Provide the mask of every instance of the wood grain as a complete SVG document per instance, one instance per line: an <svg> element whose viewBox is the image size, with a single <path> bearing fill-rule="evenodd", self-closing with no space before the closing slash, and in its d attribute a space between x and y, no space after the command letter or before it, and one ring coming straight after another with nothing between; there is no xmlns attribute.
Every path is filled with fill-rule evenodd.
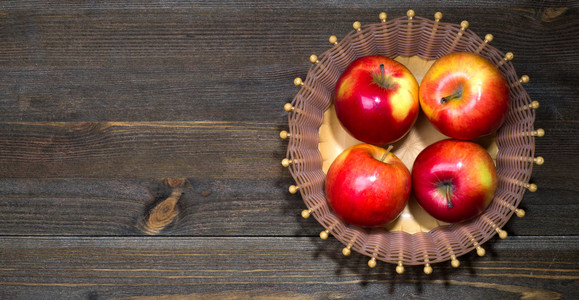
<svg viewBox="0 0 579 300"><path fill-rule="evenodd" d="M150 209L170 195L171 189L162 184L162 179L142 180L64 180L0 179L0 235L118 236L143 235L140 226ZM305 207L298 195L291 195L276 182L257 180L245 180L207 179L205 180L191 180L191 187L185 189L178 203L179 214L172 223L158 235L217 236L274 236L317 235L322 227L313 220L303 220L299 214Z"/></svg>
<svg viewBox="0 0 579 300"><path fill-rule="evenodd" d="M437 10L421 2L408 3L401 7L389 8L378 2L363 5L327 2L320 4L317 11L294 2L290 5L282 1L247 3L232 1L230 7L208 3L187 5L171 2L162 5L150 3L137 6L118 3L105 6L90 6L66 4L46 7L35 1L33 7L22 4L12 4L0 18L0 35L4 37L0 47L0 94L4 110L0 111L0 119L7 121L185 121L214 120L270 122L284 116L278 106L292 99L296 92L291 83L295 76L305 76L309 67L307 59L311 53L321 53L330 47L326 39L332 34L342 37L352 29L351 22L358 20L365 24L378 21L378 13L386 9L391 17L404 15L407 9L412 8L420 15L431 17L436 10L444 11L444 21L457 23L466 18L472 23L470 28L481 36L489 32L495 34L494 47L515 53L514 67L532 76L548 76L541 71L549 65L561 75L574 73L579 63L574 44L568 41L577 39L578 9L556 11L530 8L495 9L492 14L477 8L488 3L474 4L470 10L456 8L457 3L436 3ZM547 98L551 95L544 86L537 89L534 98ZM572 84L572 76L565 80ZM249 18L253 24L244 24Z"/></svg>
<svg viewBox="0 0 579 300"><path fill-rule="evenodd" d="M170 195L172 190L163 184L163 179L136 179L130 180L108 179L0 179L0 236L119 236L142 235L142 224L150 209ZM172 222L157 235L164 236L239 236L257 237L262 236L278 236L317 237L322 228L313 218L304 219L299 215L305 206L300 196L289 194L287 188L292 179L281 179L277 181L256 179L191 179L190 187L186 188L177 205L179 213ZM568 190L540 188L536 193L526 193L521 206L527 212L524 218L513 217L504 228L512 236L560 236L575 235L579 230L575 221L579 203L575 200L576 190Z"/></svg>
<svg viewBox="0 0 579 300"><path fill-rule="evenodd" d="M579 270L576 258L579 242L576 237L563 240L559 239L513 238L488 245L488 256L481 258L470 255L461 258L462 268L454 269L448 264L436 264L432 275L425 275L420 267L407 266L405 274L397 275L394 271L394 265L379 263L375 269L369 269L366 265L367 258L355 253L347 258L340 254L340 245L334 240L323 241L306 238L215 238L33 238L0 238L0 298L15 298L57 297L63 299L126 297L136 296L231 297L233 293L242 296L319 298L340 297L353 298L408 297L458 299L467 294L480 298L496 298L557 299L564 294L571 299L577 297ZM40 243L44 246L40 249L36 246Z"/></svg>
<svg viewBox="0 0 579 300"><path fill-rule="evenodd" d="M28 0L1 2L0 25L0 299L196 299L268 299L389 298L502 299L579 299L579 228L577 224L579 181L578 69L579 12L576 1L394 1L225 1L116 1L75 3ZM304 206L301 196L287 193L293 179L279 161L285 156L287 141L279 139L279 131L287 129L287 117L282 108L298 92L291 82L298 76L305 77L310 67L308 56L329 49L328 36L344 37L356 19L364 24L378 22L378 13L385 10L390 18L403 16L409 8L428 18L442 10L444 23L468 20L477 35L494 34L492 45L504 52L514 51L516 73L532 78L525 87L532 100L540 101L535 127L545 129L546 135L536 141L536 154L545 157L545 165L535 166L531 181L539 186L537 193L526 193L521 204L528 214L522 219L513 217L504 228L510 235L505 241L494 238L484 245L488 255L480 259L473 252L462 258L459 270L440 263L429 277L418 267L407 266L404 275L396 275L392 265L381 263L374 269L367 269L367 258L357 254L345 259L336 240L319 240L320 225L312 218L305 220L299 215ZM177 216L156 236L146 236L140 226L152 209L172 194L163 179L183 177L190 183L176 204Z"/></svg>
<svg viewBox="0 0 579 300"><path fill-rule="evenodd" d="M156 178L179 177L212 178L267 178L278 177L282 170L280 162L285 153L279 135L277 124L241 122L200 122L64 122L48 123L34 122L0 123L0 177L64 178L87 177L124 178Z"/></svg>
<svg viewBox="0 0 579 300"><path fill-rule="evenodd" d="M160 180L50 180L4 179L0 181L1 199L0 205L0 235L42 235L111 236L142 235L139 226L150 207L170 194L170 190L162 184ZM160 235L219 236L287 236L313 234L320 230L319 225L311 220L302 222L299 213L305 206L298 196L289 194L286 189L281 189L278 184L256 180L222 180L191 180L191 188L185 190L178 204L180 212L173 223L163 231Z"/></svg>

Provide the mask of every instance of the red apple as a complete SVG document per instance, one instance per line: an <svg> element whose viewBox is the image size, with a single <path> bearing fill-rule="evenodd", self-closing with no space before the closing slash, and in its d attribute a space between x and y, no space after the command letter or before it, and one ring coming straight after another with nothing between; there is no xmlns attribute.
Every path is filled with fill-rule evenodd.
<svg viewBox="0 0 579 300"><path fill-rule="evenodd" d="M466 52L456 52L444 56L435 61L422 79L419 90L420 105L427 118L441 133L457 139L468 140L477 138L491 133L497 130L503 123L510 105L509 87L501 72L488 60L477 54Z"/></svg>
<svg viewBox="0 0 579 300"><path fill-rule="evenodd" d="M411 175L406 166L390 151L391 147L387 150L370 144L358 144L346 149L334 160L327 173L325 185L325 191L330 205L337 215L350 224L366 227L376 227L388 224L399 216L407 203L411 190Z"/></svg>
<svg viewBox="0 0 579 300"><path fill-rule="evenodd" d="M342 74L337 82L334 94L334 101L336 113L340 122L347 132L355 138L363 142L378 145L382 145L394 142L402 137L410 130L417 118L419 109L418 98L418 83L410 71L403 65L391 59L381 56L366 56L358 59L351 63Z"/></svg>
<svg viewBox="0 0 579 300"><path fill-rule="evenodd" d="M497 187L497 178L496 169L492 159L486 150L474 142L449 139L436 142L422 150L415 160L412 171L412 181L414 193L418 203L433 217L444 222L455 223L470 219L482 213L491 202Z"/></svg>

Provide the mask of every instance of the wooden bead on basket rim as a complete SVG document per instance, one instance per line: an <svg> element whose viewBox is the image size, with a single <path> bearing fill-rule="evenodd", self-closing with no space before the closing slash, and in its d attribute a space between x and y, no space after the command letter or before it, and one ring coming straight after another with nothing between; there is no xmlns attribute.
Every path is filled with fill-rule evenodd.
<svg viewBox="0 0 579 300"><path fill-rule="evenodd" d="M379 19L380 19L382 23L386 22L387 16L386 12L381 12L379 15Z"/></svg>
<svg viewBox="0 0 579 300"><path fill-rule="evenodd" d="M454 256L452 256L451 259L451 266L454 268L458 268L460 265L460 261Z"/></svg>
<svg viewBox="0 0 579 300"><path fill-rule="evenodd" d="M294 185L290 185L288 189L291 194L296 194L299 188L298 186Z"/></svg>
<svg viewBox="0 0 579 300"><path fill-rule="evenodd" d="M423 270L425 274L431 274L433 271L433 269L429 263L427 263L424 268Z"/></svg>
<svg viewBox="0 0 579 300"><path fill-rule="evenodd" d="M332 44L337 45L338 41L337 37L335 35L331 35L329 38L329 42Z"/></svg>
<svg viewBox="0 0 579 300"><path fill-rule="evenodd" d="M287 103L284 105L284 109L286 112L290 112L294 110L294 108L291 103Z"/></svg>
<svg viewBox="0 0 579 300"><path fill-rule="evenodd" d="M440 12L436 12L434 15L435 21L437 22L441 20L443 16L444 15Z"/></svg>
<svg viewBox="0 0 579 300"><path fill-rule="evenodd" d="M488 43L492 41L494 38L494 36L493 35L489 33L490 34L486 34L484 40L484 42Z"/></svg>
<svg viewBox="0 0 579 300"><path fill-rule="evenodd" d="M293 82L295 86L299 86L303 85L303 82L301 78L300 77L296 77Z"/></svg>
<svg viewBox="0 0 579 300"><path fill-rule="evenodd" d="M536 192L538 188L538 186L536 184L532 183L530 184L525 184L525 188L526 188L531 192Z"/></svg>
<svg viewBox="0 0 579 300"><path fill-rule="evenodd" d="M290 135L287 131L283 130L285 131L281 131L280 134L280 138L283 139L287 139Z"/></svg>
<svg viewBox="0 0 579 300"><path fill-rule="evenodd" d="M348 246L342 249L342 254L345 256L349 256L351 253L351 247L348 247L351 245L348 245Z"/></svg>
<svg viewBox="0 0 579 300"><path fill-rule="evenodd" d="M476 249L476 251L477 255L482 257L482 255L483 257L486 253L485 249L480 246L479 245Z"/></svg>
<svg viewBox="0 0 579 300"><path fill-rule="evenodd" d="M545 133L544 129L540 128L536 129L538 130L533 130L529 132L526 132L531 136L543 137L545 134Z"/></svg>
<svg viewBox="0 0 579 300"><path fill-rule="evenodd" d="M465 20L464 20L460 23L461 29L462 31L463 29L463 31L467 29L469 26L469 22Z"/></svg>
<svg viewBox="0 0 579 300"><path fill-rule="evenodd" d="M376 258L372 257L368 262L368 266L371 268L377 267L376 266Z"/></svg>
<svg viewBox="0 0 579 300"><path fill-rule="evenodd" d="M528 83L530 81L530 77L527 75L522 75L519 81L519 82L524 83Z"/></svg>
<svg viewBox="0 0 579 300"><path fill-rule="evenodd" d="M404 267L402 261L399 261L398 264L395 269L396 273L401 274L405 273L404 272Z"/></svg>
<svg viewBox="0 0 579 300"><path fill-rule="evenodd" d="M504 239L506 239L508 237L508 233L505 231L499 228L496 229L496 230L499 236L499 238Z"/></svg>
<svg viewBox="0 0 579 300"><path fill-rule="evenodd" d="M309 60L312 64L316 64L319 63L318 56L314 54L312 54L309 59Z"/></svg>
<svg viewBox="0 0 579 300"><path fill-rule="evenodd" d="M505 55L504 59L505 61L509 61L514 59L514 54L511 52L507 52Z"/></svg>
<svg viewBox="0 0 579 300"><path fill-rule="evenodd" d="M292 162L292 160L287 159L289 158L285 158L283 159L282 159L281 163L283 167L288 167Z"/></svg>

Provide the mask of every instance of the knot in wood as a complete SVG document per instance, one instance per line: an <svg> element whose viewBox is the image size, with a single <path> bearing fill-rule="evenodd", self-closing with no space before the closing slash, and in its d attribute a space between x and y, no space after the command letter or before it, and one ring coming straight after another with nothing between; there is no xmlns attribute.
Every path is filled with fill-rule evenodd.
<svg viewBox="0 0 579 300"><path fill-rule="evenodd" d="M181 186L185 185L185 184L187 180L184 178L168 178L166 179L165 180L165 184L170 187L173 188L181 187Z"/></svg>
<svg viewBox="0 0 579 300"><path fill-rule="evenodd" d="M157 234L173 222L174 218L179 214L178 209L176 205L180 198L182 192L178 191L174 191L168 198L158 204L152 209L150 210L149 215L144 224L144 232L148 234L153 235Z"/></svg>

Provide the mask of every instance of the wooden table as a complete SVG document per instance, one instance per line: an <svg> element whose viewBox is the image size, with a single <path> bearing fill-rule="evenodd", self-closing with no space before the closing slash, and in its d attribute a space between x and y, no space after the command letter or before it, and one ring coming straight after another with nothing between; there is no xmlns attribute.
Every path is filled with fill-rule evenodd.
<svg viewBox="0 0 579 300"><path fill-rule="evenodd" d="M41 1L3 1L0 17L0 299L100 299L149 296L220 298L349 298L532 299L579 298L578 154L579 116L579 11L575 2L551 4L517 1L507 5L488 0L479 3L410 1L367 1L357 4L344 1L197 2L163 1L126 2L122 0L111 3L45 4ZM279 138L279 132L287 128L286 112L281 107L295 96L294 77L307 75L309 55L327 50L329 35L345 36L356 19L364 24L377 22L379 12L386 11L390 17L404 16L410 7L420 16L432 17L436 11L443 11L446 23L468 20L474 33L494 35L493 47L515 53L514 65L519 75L528 74L531 80L525 87L532 99L540 101L535 128L544 128L547 135L537 140L536 154L545 157L545 164L534 168L532 180L540 188L534 193L525 193L521 206L528 214L523 218L512 218L504 229L510 234L504 241L495 237L485 245L487 255L480 258L474 252L460 258L462 267L455 269L448 263L435 264L432 275L423 274L422 267L407 266L405 274L397 275L392 264L380 263L373 269L367 268L367 257L354 253L348 258L339 253L343 246L333 238L323 241L317 236L323 228L312 218L304 219L299 215L304 207L301 197L287 192L293 180L281 163L288 142Z"/></svg>

